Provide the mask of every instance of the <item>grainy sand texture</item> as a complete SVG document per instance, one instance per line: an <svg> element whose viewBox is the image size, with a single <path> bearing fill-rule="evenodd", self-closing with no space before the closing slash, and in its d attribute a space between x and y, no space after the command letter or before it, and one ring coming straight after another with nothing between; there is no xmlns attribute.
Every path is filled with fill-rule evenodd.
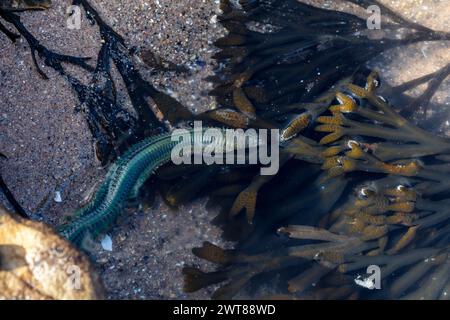
<svg viewBox="0 0 450 320"><path fill-rule="evenodd" d="M40 78L33 65L27 43L20 38L15 45L0 33L0 151L8 156L8 160L1 160L0 166L3 177L19 201L32 216L55 226L82 204L88 193L105 174L105 170L95 158L92 139L83 114L75 111L78 101L66 82L53 71L43 66L50 79L46 81ZM137 53L135 59L142 75L159 89L172 95L196 113L215 107L215 100L207 95L212 86L204 79L217 67L211 57L215 50L213 42L225 32L216 19L219 13L219 0L90 0L102 16L117 32L125 37L130 48L135 48ZM229 245L220 239L220 230L210 223L217 211L205 208L205 200L199 200L173 211L158 199L152 208L128 210L127 215L111 233L113 251L106 251L99 247L95 254L96 264L102 276L110 298L119 299L160 299L209 298L209 289L190 295L183 293L181 267L190 264L204 264L191 254L191 249L206 240L221 245ZM83 15L81 30L69 30L66 26L66 11L70 1L54 0L53 8L44 12L21 12L22 22L46 46L57 52L79 56L96 57L100 44L98 29L87 22ZM371 65L382 71L383 79L391 84L397 84L434 71L450 62L450 45L443 43L424 43L391 51L372 61ZM450 31L450 0L382 0L385 4L406 17L435 29ZM190 69L186 75L173 72L158 72L144 65L139 57L140 53L149 49L167 60ZM450 82L448 78L433 100L450 106L449 90ZM336 5L336 1L307 1L328 8ZM124 105L130 105L124 89L119 87L119 98ZM79 71L70 69L83 80L87 81ZM54 199L57 192L62 199Z"/></svg>

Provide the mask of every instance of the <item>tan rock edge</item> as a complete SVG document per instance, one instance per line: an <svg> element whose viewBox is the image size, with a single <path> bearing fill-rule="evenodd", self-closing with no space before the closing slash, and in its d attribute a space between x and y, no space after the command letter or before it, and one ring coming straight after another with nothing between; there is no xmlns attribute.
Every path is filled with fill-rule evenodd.
<svg viewBox="0 0 450 320"><path fill-rule="evenodd" d="M71 300L86 299L100 299L104 297L103 288L97 274L86 256L61 237L51 228L41 223L23 219L14 214L8 212L0 205L0 299L67 299Z"/></svg>

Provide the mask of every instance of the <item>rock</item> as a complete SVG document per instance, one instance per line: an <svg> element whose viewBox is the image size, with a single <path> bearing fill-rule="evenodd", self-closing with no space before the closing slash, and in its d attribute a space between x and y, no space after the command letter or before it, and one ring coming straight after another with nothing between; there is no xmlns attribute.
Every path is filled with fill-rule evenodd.
<svg viewBox="0 0 450 320"><path fill-rule="evenodd" d="M0 205L0 299L102 299L104 295L103 287L98 276L86 255L80 252L68 242L55 233L53 229L41 223L23 219L14 214L8 212Z"/></svg>

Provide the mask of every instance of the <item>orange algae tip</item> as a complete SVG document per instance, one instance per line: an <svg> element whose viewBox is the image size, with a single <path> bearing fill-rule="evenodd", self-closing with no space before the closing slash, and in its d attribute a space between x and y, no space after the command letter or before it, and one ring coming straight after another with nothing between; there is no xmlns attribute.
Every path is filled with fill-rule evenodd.
<svg viewBox="0 0 450 320"><path fill-rule="evenodd" d="M245 115L232 110L217 110L210 113L211 120L212 119L221 122L235 128L244 128L248 126L249 122L249 118Z"/></svg>
<svg viewBox="0 0 450 320"><path fill-rule="evenodd" d="M376 196L377 192L375 188L374 190L371 186L363 186L365 187L361 187L358 191L358 195L362 197L369 197Z"/></svg>
<svg viewBox="0 0 450 320"><path fill-rule="evenodd" d="M253 73L250 71L245 71L238 75L238 76L234 82L233 85L235 88L239 88L253 76Z"/></svg>
<svg viewBox="0 0 450 320"><path fill-rule="evenodd" d="M348 268L349 268L349 264L347 263L345 263L338 266L338 271L341 273L346 273Z"/></svg>
<svg viewBox="0 0 450 320"><path fill-rule="evenodd" d="M324 157L332 157L337 155L344 149L340 146L333 146L324 150L321 154Z"/></svg>
<svg viewBox="0 0 450 320"><path fill-rule="evenodd" d="M255 116L255 109L252 103L247 97L244 91L241 87L240 87L233 89L233 102L237 109L246 114L251 116Z"/></svg>
<svg viewBox="0 0 450 320"><path fill-rule="evenodd" d="M419 172L421 168L421 166L419 162L414 161L405 166L405 170L408 176L409 175L417 175Z"/></svg>
<svg viewBox="0 0 450 320"><path fill-rule="evenodd" d="M326 136L322 138L319 142L320 145L323 145L328 144L334 142L342 137L344 133L343 134L342 130L337 130L337 131Z"/></svg>
<svg viewBox="0 0 450 320"><path fill-rule="evenodd" d="M235 216L241 212L241 210L246 209L246 216L248 224L252 224L255 213L256 202L257 198L257 191L253 190L249 190L248 188L241 192L235 200L230 211L230 216Z"/></svg>
<svg viewBox="0 0 450 320"><path fill-rule="evenodd" d="M305 113L294 119L287 127L287 128L282 131L281 135L281 139L283 140L287 140L295 136L309 125L310 121L310 115L306 113Z"/></svg>
<svg viewBox="0 0 450 320"><path fill-rule="evenodd" d="M357 96L361 98L365 98L368 96L369 92L365 89L356 85L352 84L349 84L347 85L350 91Z"/></svg>
<svg viewBox="0 0 450 320"><path fill-rule="evenodd" d="M204 242L202 247L193 248L192 250L194 254L196 256L217 264L226 264L230 262L232 257L231 257L230 253L219 247L211 243L206 241L207 242Z"/></svg>
<svg viewBox="0 0 450 320"><path fill-rule="evenodd" d="M317 118L317 122L325 124L342 125L343 123L343 118L337 115L332 117L328 116L321 116Z"/></svg>
<svg viewBox="0 0 450 320"><path fill-rule="evenodd" d="M335 115L340 114L341 112L341 105L332 105L329 107L329 111Z"/></svg>
<svg viewBox="0 0 450 320"><path fill-rule="evenodd" d="M179 203L179 202L174 194L168 194L165 198L166 202L171 206L174 207L178 207Z"/></svg>
<svg viewBox="0 0 450 320"><path fill-rule="evenodd" d="M392 215L387 217L386 220L387 224L392 224L407 225L411 225L412 222L416 219L416 215L412 214L413 213L396 212L396 213Z"/></svg>
<svg viewBox="0 0 450 320"><path fill-rule="evenodd" d="M333 132L340 131L341 127L337 125L323 124L325 125L319 125L315 127L315 131L320 132Z"/></svg>
<svg viewBox="0 0 450 320"><path fill-rule="evenodd" d="M362 232L364 242L365 241L375 240L387 234L389 230L387 226L381 226L367 225Z"/></svg>
<svg viewBox="0 0 450 320"><path fill-rule="evenodd" d="M364 152L357 142L353 141L349 141L348 144L348 145L351 150L346 153L346 156L350 158L356 159L360 159L364 157Z"/></svg>
<svg viewBox="0 0 450 320"><path fill-rule="evenodd" d="M344 174L345 174L344 168L340 166L335 166L337 167L333 167L328 170L327 169L327 173L326 178L329 179L335 178L340 176Z"/></svg>
<svg viewBox="0 0 450 320"><path fill-rule="evenodd" d="M389 250L388 254L394 254L400 251L406 247L413 241L416 236L419 226L413 226L408 229L406 233L402 236L394 246L393 248Z"/></svg>
<svg viewBox="0 0 450 320"><path fill-rule="evenodd" d="M330 157L325 159L323 163L321 168L324 170L327 170L337 166L340 166L342 162L341 157L335 156L334 157Z"/></svg>
<svg viewBox="0 0 450 320"><path fill-rule="evenodd" d="M386 171L390 173L403 175L406 176L414 176L418 174L420 169L420 165L418 162L414 161L405 165L401 164L395 165L389 164L385 164L384 167Z"/></svg>
<svg viewBox="0 0 450 320"><path fill-rule="evenodd" d="M351 113L356 111L357 109L357 105L354 99L351 97L342 93L338 92L336 95L336 99L338 100L340 104L339 109L342 113Z"/></svg>
<svg viewBox="0 0 450 320"><path fill-rule="evenodd" d="M362 233L367 224L361 219L355 218L354 218L347 222L348 226L349 224L349 229L351 233Z"/></svg>
<svg viewBox="0 0 450 320"><path fill-rule="evenodd" d="M357 166L356 161L352 159L346 158L342 161L342 167L343 165L344 172L350 172L355 170Z"/></svg>
<svg viewBox="0 0 450 320"><path fill-rule="evenodd" d="M407 201L415 201L417 198L417 194L415 190L409 189L404 186L400 185L395 188L388 189L384 191L384 194L388 196L395 197L402 200Z"/></svg>
<svg viewBox="0 0 450 320"><path fill-rule="evenodd" d="M389 210L393 211L404 212L409 213L413 211L415 207L415 203L413 202L408 201L406 202L395 203L390 205L389 206Z"/></svg>
<svg viewBox="0 0 450 320"><path fill-rule="evenodd" d="M374 72L371 72L367 79L367 81L365 89L369 92L374 92L380 85L379 75L377 72L373 71Z"/></svg>
<svg viewBox="0 0 450 320"><path fill-rule="evenodd" d="M324 264L324 262L327 262L333 264L341 264L345 262L345 256L343 252L339 251L322 251L317 254L314 258L315 260L321 262L319 263Z"/></svg>
<svg viewBox="0 0 450 320"><path fill-rule="evenodd" d="M362 212L358 214L357 219L359 219L366 223L377 225L381 225L385 223L385 216L383 215L373 215L368 213Z"/></svg>

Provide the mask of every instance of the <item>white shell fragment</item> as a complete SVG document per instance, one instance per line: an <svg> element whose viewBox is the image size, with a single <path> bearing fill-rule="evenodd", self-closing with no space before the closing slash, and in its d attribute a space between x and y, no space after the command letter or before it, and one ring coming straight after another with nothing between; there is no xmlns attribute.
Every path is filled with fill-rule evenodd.
<svg viewBox="0 0 450 320"><path fill-rule="evenodd" d="M106 251L113 251L112 244L112 240L110 236L109 235L105 235L105 236L101 241L102 248Z"/></svg>
<svg viewBox="0 0 450 320"><path fill-rule="evenodd" d="M59 203L63 202L62 201L61 193L58 191L55 192L54 200L55 202Z"/></svg>
<svg viewBox="0 0 450 320"><path fill-rule="evenodd" d="M359 276L355 279L354 278L355 283L360 286L365 288L371 290L375 288L375 284L374 283L370 278L366 278Z"/></svg>

